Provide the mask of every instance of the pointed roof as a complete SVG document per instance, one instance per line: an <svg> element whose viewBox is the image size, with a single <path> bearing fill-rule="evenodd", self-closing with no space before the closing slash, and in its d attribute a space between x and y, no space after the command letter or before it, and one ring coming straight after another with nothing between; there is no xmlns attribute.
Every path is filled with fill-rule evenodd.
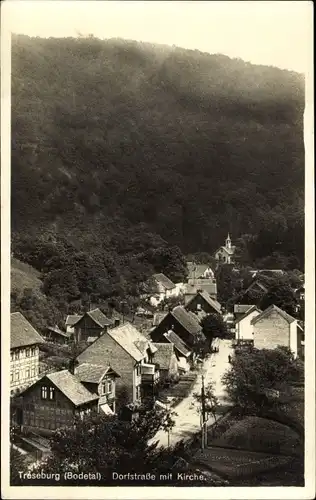
<svg viewBox="0 0 316 500"><path fill-rule="evenodd" d="M254 325L259 321L264 318L268 316L271 312L275 311L276 312L280 315L290 324L297 320L293 317L281 309L277 306L273 304L267 308L251 321L251 324Z"/></svg>
<svg viewBox="0 0 316 500"><path fill-rule="evenodd" d="M194 336L201 333L202 332L202 328L198 320L194 314L186 310L184 307L180 306L176 306L171 312L170 314L187 330L190 334Z"/></svg>
<svg viewBox="0 0 316 500"><path fill-rule="evenodd" d="M73 326L76 324L86 315L90 317L99 327L104 328L105 326L109 326L113 323L106 316L99 308L95 308L95 309L89 311L85 313L86 314L81 316L80 316L78 320L74 323L73 322Z"/></svg>
<svg viewBox="0 0 316 500"><path fill-rule="evenodd" d="M194 300L197 295L200 295L206 303L210 305L216 312L221 313L221 305L216 300L212 299L207 291L199 290L196 295L191 298L187 304L186 307Z"/></svg>
<svg viewBox="0 0 316 500"><path fill-rule="evenodd" d="M82 382L99 384L106 374L112 373L118 377L120 376L112 369L110 365L107 366L88 363L83 363L76 368L75 374L79 379Z"/></svg>
<svg viewBox="0 0 316 500"><path fill-rule="evenodd" d="M174 345L174 346L183 356L188 357L191 353L190 349L188 347L176 333L171 330L168 331L168 332L164 334L164 336L168 341Z"/></svg>
<svg viewBox="0 0 316 500"><path fill-rule="evenodd" d="M161 284L162 286L168 290L174 289L175 288L175 284L166 276L162 273L158 273L153 275L153 279L157 282Z"/></svg>
<svg viewBox="0 0 316 500"><path fill-rule="evenodd" d="M256 306L254 305L250 307L239 319L235 321L235 324L239 323L244 319L250 314L255 311L256 311L260 314L263 312Z"/></svg>
<svg viewBox="0 0 316 500"><path fill-rule="evenodd" d="M66 326L72 326L79 321L82 317L82 315L74 314L70 315L69 314L66 318L66 323L65 321Z"/></svg>
<svg viewBox="0 0 316 500"><path fill-rule="evenodd" d="M24 316L19 312L15 312L10 315L11 324L10 325L10 349L20 348L36 344L41 344L45 343L45 341Z"/></svg>
<svg viewBox="0 0 316 500"><path fill-rule="evenodd" d="M153 359L155 363L159 364L159 368L163 370L167 370L169 369L172 357L174 354L174 344L169 342L165 342L167 343L154 343L154 345L157 349Z"/></svg>

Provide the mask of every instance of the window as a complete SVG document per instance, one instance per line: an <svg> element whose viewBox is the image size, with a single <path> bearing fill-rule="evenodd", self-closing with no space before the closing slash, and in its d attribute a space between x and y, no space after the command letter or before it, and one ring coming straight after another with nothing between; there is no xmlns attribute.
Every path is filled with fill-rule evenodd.
<svg viewBox="0 0 316 500"><path fill-rule="evenodd" d="M14 373L12 372L10 372L10 382L13 382L14 380Z"/></svg>
<svg viewBox="0 0 316 500"><path fill-rule="evenodd" d="M139 376L141 372L141 369L140 365L137 365L136 370L136 375Z"/></svg>
<svg viewBox="0 0 316 500"><path fill-rule="evenodd" d="M15 351L14 354L14 358L15 360L19 360L19 356L20 358L19 353L20 355L19 351Z"/></svg>
<svg viewBox="0 0 316 500"><path fill-rule="evenodd" d="M42 386L41 389L41 398L43 399L47 399L48 395L48 388L46 386Z"/></svg>
<svg viewBox="0 0 316 500"><path fill-rule="evenodd" d="M29 379L30 377L30 369L28 368L26 368L25 375L26 379Z"/></svg>
<svg viewBox="0 0 316 500"><path fill-rule="evenodd" d="M36 368L37 367L33 366L31 368L31 374L32 378L36 376Z"/></svg>
<svg viewBox="0 0 316 500"><path fill-rule="evenodd" d="M36 347L32 347L31 350L31 356L35 356L37 351Z"/></svg>
<svg viewBox="0 0 316 500"><path fill-rule="evenodd" d="M51 387L49 389L49 399L52 400L55 398L55 388Z"/></svg>
<svg viewBox="0 0 316 500"><path fill-rule="evenodd" d="M107 383L107 391L108 393L112 393L113 389L112 381L110 379Z"/></svg>
<svg viewBox="0 0 316 500"><path fill-rule="evenodd" d="M201 304L197 304L197 310L200 311L201 311Z"/></svg>
<svg viewBox="0 0 316 500"><path fill-rule="evenodd" d="M101 387L101 395L107 394L106 393L106 382L102 382Z"/></svg>
<svg viewBox="0 0 316 500"><path fill-rule="evenodd" d="M31 352L29 348L27 348L26 351L26 357L30 357L30 354Z"/></svg>
<svg viewBox="0 0 316 500"><path fill-rule="evenodd" d="M17 371L15 373L15 380L18 381L19 381L20 377L20 373L21 372Z"/></svg>
<svg viewBox="0 0 316 500"><path fill-rule="evenodd" d="M12 351L10 354L10 360L13 361L14 359L14 354Z"/></svg>

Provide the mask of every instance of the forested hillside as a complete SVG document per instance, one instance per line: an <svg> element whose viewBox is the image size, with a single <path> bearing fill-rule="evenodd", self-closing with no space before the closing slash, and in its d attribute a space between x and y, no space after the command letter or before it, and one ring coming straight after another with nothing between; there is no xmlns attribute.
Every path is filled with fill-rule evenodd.
<svg viewBox="0 0 316 500"><path fill-rule="evenodd" d="M104 278L103 288L114 282L117 287L135 282L141 268L145 275L166 265L147 253L176 246L184 253L212 252L221 244L229 230L234 240L241 238L244 258L253 261L270 257L273 252L284 257L290 267L303 267L304 242L304 148L303 137L304 81L302 75L270 67L256 66L221 55L211 55L197 51L118 40L102 41L92 37L85 38L45 39L14 36L12 42L12 213L13 251L42 271L37 261L36 245L44 240L60 243L60 251L45 271L58 272L71 262L74 254L81 254L82 262L95 261L98 279ZM54 287L56 275L46 287ZM74 283L74 297L80 292Z"/></svg>

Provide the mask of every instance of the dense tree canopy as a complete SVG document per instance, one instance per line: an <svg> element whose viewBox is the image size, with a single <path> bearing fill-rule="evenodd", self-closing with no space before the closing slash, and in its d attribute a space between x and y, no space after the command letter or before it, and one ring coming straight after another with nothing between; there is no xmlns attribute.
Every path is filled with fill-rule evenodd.
<svg viewBox="0 0 316 500"><path fill-rule="evenodd" d="M163 246L163 241L181 248L182 252L213 252L223 241L229 228L234 239L243 234L255 236L247 250L251 259L268 257L276 250L289 259L297 257L302 268L303 257L304 195L304 152L303 135L304 81L301 75L271 67L255 66L236 59L173 47L169 48L115 39L104 41L91 37L86 38L44 39L13 35L12 46L12 227L14 232L28 234L31 228L38 234L62 235L80 251L93 255L102 249L115 256ZM56 267L56 258L64 268L63 250L51 247L49 262L40 253L37 257L43 267Z"/></svg>

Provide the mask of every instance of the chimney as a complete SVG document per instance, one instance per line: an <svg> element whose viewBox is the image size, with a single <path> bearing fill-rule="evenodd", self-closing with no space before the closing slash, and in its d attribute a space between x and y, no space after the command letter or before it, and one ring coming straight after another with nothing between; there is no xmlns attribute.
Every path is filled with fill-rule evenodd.
<svg viewBox="0 0 316 500"><path fill-rule="evenodd" d="M69 372L74 375L75 374L75 370L76 368L79 364L79 363L76 358L72 358L69 363Z"/></svg>

